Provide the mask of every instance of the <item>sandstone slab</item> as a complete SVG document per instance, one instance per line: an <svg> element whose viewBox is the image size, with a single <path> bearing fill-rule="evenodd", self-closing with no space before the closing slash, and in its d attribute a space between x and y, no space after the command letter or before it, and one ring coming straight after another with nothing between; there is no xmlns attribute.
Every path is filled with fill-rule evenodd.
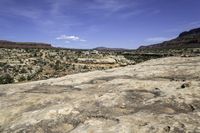
<svg viewBox="0 0 200 133"><path fill-rule="evenodd" d="M66 76L64 77L20 84L0 85L0 132L7 133L13 132L18 133L24 132L31 133L82 133L164 133L168 132L173 133L196 132L200 132L200 57L183 58L177 57L164 58L152 60L136 65L102 71L97 71Z"/></svg>

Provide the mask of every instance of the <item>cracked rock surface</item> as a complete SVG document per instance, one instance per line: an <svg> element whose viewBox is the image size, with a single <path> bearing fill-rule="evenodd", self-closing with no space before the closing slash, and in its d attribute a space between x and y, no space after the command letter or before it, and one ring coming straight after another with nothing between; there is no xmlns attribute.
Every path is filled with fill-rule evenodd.
<svg viewBox="0 0 200 133"><path fill-rule="evenodd" d="M15 132L16 133L64 133L68 132L73 133L169 133L200 133L200 57L183 58L175 57L166 58L151 60L134 66L130 66L102 71L97 71L66 76L61 78L19 84L1 85L0 88L0 132L7 133Z"/></svg>

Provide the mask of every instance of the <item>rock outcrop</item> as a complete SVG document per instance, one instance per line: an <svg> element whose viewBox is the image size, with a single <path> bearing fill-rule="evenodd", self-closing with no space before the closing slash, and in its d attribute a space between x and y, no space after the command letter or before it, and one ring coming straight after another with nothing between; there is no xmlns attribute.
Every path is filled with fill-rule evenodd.
<svg viewBox="0 0 200 133"><path fill-rule="evenodd" d="M123 56L106 56L108 57L98 58L100 59L96 58L98 59L92 58L79 58L76 60L80 63L85 63L100 64L118 64L122 66L131 65L135 64L135 62L133 61L131 61L127 59Z"/></svg>
<svg viewBox="0 0 200 133"><path fill-rule="evenodd" d="M166 58L151 60L134 66L130 66L102 71L97 71L72 75L60 78L21 84L1 85L0 88L0 132L7 133L13 132L44 133L64 133L68 132L73 133L130 133L134 132L143 133L173 133L178 132L182 133L187 132L196 133L200 132L200 61L200 57L183 58L177 57Z"/></svg>

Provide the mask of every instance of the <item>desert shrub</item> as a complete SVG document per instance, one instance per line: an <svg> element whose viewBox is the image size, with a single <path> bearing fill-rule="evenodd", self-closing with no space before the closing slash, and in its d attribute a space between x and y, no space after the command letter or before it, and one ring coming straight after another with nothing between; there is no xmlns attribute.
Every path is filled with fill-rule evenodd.
<svg viewBox="0 0 200 133"><path fill-rule="evenodd" d="M61 63L58 59L55 63L54 69L57 70L61 69L60 68Z"/></svg>
<svg viewBox="0 0 200 133"><path fill-rule="evenodd" d="M30 79L31 81L33 77L30 75L28 75L27 78L28 82Z"/></svg>
<svg viewBox="0 0 200 133"><path fill-rule="evenodd" d="M24 68L22 68L20 72L21 73L27 73L27 70Z"/></svg>
<svg viewBox="0 0 200 133"><path fill-rule="evenodd" d="M6 64L7 63L0 63L0 67L4 67Z"/></svg>
<svg viewBox="0 0 200 133"><path fill-rule="evenodd" d="M26 80L31 81L29 80L33 80L37 75L35 72L34 74L28 75Z"/></svg>
<svg viewBox="0 0 200 133"><path fill-rule="evenodd" d="M14 82L14 78L12 77L8 74L3 74L5 75L0 75L0 84L6 84L13 83Z"/></svg>
<svg viewBox="0 0 200 133"><path fill-rule="evenodd" d="M72 70L76 70L76 68L74 64L72 66Z"/></svg>
<svg viewBox="0 0 200 133"><path fill-rule="evenodd" d="M25 81L26 79L26 77L25 76L21 76L18 81L21 82L21 81Z"/></svg>
<svg viewBox="0 0 200 133"><path fill-rule="evenodd" d="M68 68L72 65L68 63L66 65L65 63L65 68Z"/></svg>
<svg viewBox="0 0 200 133"><path fill-rule="evenodd" d="M86 64L85 66L84 64L83 69L89 69L89 68Z"/></svg>
<svg viewBox="0 0 200 133"><path fill-rule="evenodd" d="M44 70L42 69L44 68L40 67L37 72L38 74L42 72Z"/></svg>

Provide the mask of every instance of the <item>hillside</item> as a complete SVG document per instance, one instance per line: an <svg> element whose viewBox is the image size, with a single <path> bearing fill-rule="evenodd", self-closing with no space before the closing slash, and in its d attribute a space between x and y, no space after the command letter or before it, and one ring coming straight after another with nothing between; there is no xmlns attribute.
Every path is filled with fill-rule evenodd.
<svg viewBox="0 0 200 133"><path fill-rule="evenodd" d="M68 133L110 133L125 132L130 133L134 132L139 133L185 133L183 132L200 133L200 115L200 57L180 58L182 57L172 57L168 58L156 59L141 63L136 65L102 71L97 71L72 75L60 78L33 82L21 84L0 85L0 132L5 133L17 132L40 133Z"/></svg>
<svg viewBox="0 0 200 133"><path fill-rule="evenodd" d="M142 46L137 49L139 50L156 50L163 49L161 50L166 49L166 50L171 49L176 49L193 48L200 48L200 28L196 28L198 29L192 29L192 30L181 33L178 37L169 41L166 41L162 43L150 45L148 46Z"/></svg>
<svg viewBox="0 0 200 133"><path fill-rule="evenodd" d="M13 49L5 48L0 48L0 84L23 82L46 79L54 77L59 77L71 74L82 72L92 71L97 70L101 70L134 64L135 62L127 59L122 55L118 55L114 53L101 53L97 51L91 50L87 50L83 51L79 50L72 50L52 48L48 49L34 48L11 48Z"/></svg>
<svg viewBox="0 0 200 133"><path fill-rule="evenodd" d="M54 48L50 45L52 44L39 43L31 42L15 42L3 40L0 40L0 48Z"/></svg>

